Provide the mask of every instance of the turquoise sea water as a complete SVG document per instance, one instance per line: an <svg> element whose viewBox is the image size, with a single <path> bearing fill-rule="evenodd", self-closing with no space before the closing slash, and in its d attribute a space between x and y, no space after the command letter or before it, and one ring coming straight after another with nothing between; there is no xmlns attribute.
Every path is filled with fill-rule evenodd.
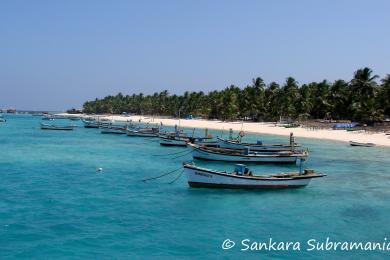
<svg viewBox="0 0 390 260"><path fill-rule="evenodd" d="M344 143L297 138L298 141L308 146L311 152L307 167L326 173L327 177L313 180L306 188L297 189L258 191L195 189L189 188L184 175L173 184L169 184L180 172L149 182L141 182L142 179L158 175L178 168L183 160L190 160L190 156L173 159L167 159L153 155L174 153L186 148L160 147L157 140L107 135L102 135L99 130L79 128L74 131L43 131L39 129L40 117L7 115L7 122L0 125L0 258L32 258L41 259L98 258L121 259L189 258L210 259L222 257L233 259L325 258L334 259L345 257L352 259L369 258L390 258L390 251L307 251L307 241L312 238L323 243L328 236L331 241L370 241L383 242L386 237L390 241L390 226L388 222L390 214L390 148L365 148L351 147ZM300 251L242 251L241 240L248 239L252 242L267 242L271 238L277 242L300 242ZM259 165L250 167L257 172L274 172L295 170L296 166ZM246 141L287 142L287 137L248 135ZM201 166L230 170L233 166L222 163L197 161ZM235 247L224 251L221 246L225 239L236 241ZM104 168L102 173L95 172L98 167Z"/></svg>

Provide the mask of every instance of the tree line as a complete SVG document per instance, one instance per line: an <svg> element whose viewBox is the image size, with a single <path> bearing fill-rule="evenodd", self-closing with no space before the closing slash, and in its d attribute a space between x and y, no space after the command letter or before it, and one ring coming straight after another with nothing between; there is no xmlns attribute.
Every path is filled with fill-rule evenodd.
<svg viewBox="0 0 390 260"><path fill-rule="evenodd" d="M380 80L369 67L356 70L351 81L339 80L332 82L326 80L300 85L294 78L288 77L282 86L275 82L266 85L261 77L253 79L252 83L243 88L232 85L220 91L212 91L207 94L201 91L197 92L186 91L183 95L170 95L167 90L151 95L138 94L126 95L120 93L115 96L110 96L85 102L83 106L83 112L99 114L104 113L120 114L124 112L147 115L179 116L192 115L211 119L232 120L240 119L257 121L268 120L277 120L281 117L293 119L320 119L353 120L361 122L379 122L390 116L390 74Z"/></svg>

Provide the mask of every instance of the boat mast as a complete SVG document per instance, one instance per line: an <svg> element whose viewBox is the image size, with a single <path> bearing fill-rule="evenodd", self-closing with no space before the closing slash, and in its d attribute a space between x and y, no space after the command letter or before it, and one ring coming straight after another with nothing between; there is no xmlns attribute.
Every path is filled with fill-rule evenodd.
<svg viewBox="0 0 390 260"><path fill-rule="evenodd" d="M181 110L180 112L181 108L179 108L179 130L180 128L180 114Z"/></svg>
<svg viewBox="0 0 390 260"><path fill-rule="evenodd" d="M300 164L299 162L300 171L299 169L299 175L302 175L303 173L302 169L302 165L305 160L304 158L300 158L299 160Z"/></svg>
<svg viewBox="0 0 390 260"><path fill-rule="evenodd" d="M290 144L292 152L294 149L294 144L295 142L292 131L290 134Z"/></svg>
<svg viewBox="0 0 390 260"><path fill-rule="evenodd" d="M231 127L229 130L229 140L232 140L233 138L233 130Z"/></svg>

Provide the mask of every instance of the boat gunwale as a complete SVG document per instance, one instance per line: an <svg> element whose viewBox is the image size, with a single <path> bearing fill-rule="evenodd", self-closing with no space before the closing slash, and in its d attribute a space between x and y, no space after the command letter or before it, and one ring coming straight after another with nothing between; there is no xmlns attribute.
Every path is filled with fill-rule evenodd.
<svg viewBox="0 0 390 260"><path fill-rule="evenodd" d="M294 145L293 146L289 144L262 144L248 143L244 143L236 142L218 137L217 138L217 139L223 142L234 145L238 145L250 147L257 147L261 148L262 147L266 148L269 147L276 148L280 148L287 147L285 148L294 147L302 147L302 145L300 144L294 143Z"/></svg>
<svg viewBox="0 0 390 260"><path fill-rule="evenodd" d="M189 164L185 164L184 163L183 168L190 168L188 169L203 171L212 174L216 174L222 176L236 178L252 180L276 181L290 180L294 180L309 179L323 177L328 176L325 174L321 173L309 174L299 175L291 177L281 178L283 177L273 177L278 174L270 175L256 175L252 176L242 175L236 175L230 174L226 171L220 171L208 169ZM282 173L285 174L289 174L287 173ZM294 172L292 173L296 173L298 172ZM270 177L265 177L268 176Z"/></svg>
<svg viewBox="0 0 390 260"><path fill-rule="evenodd" d="M213 151L212 149L208 149L212 147L203 147L189 143L189 145L194 148L193 149L203 153L208 153L220 155L234 156L238 157L253 158L260 158L273 157L271 158L278 157L295 157L299 158L308 156L308 154L306 151L302 153L296 153L292 152L288 154L280 154L276 153L272 154L237 154L233 153L221 152Z"/></svg>

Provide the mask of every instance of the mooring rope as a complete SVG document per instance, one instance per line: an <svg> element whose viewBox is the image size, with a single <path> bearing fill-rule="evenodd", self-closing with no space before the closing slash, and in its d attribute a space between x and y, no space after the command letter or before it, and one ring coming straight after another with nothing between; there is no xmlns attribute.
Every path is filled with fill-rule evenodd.
<svg viewBox="0 0 390 260"><path fill-rule="evenodd" d="M183 169L180 173L173 181L169 182L169 184L173 184L175 182L181 177L184 172L184 171Z"/></svg>
<svg viewBox="0 0 390 260"><path fill-rule="evenodd" d="M192 149L187 153L171 158L161 158L164 159L176 159L187 155L191 153L193 153L191 152L195 149Z"/></svg>
<svg viewBox="0 0 390 260"><path fill-rule="evenodd" d="M174 170L163 174L158 176L153 177L141 180L144 182L151 180L157 179L168 175L173 173L183 168L181 167L179 168Z"/></svg>
<svg viewBox="0 0 390 260"><path fill-rule="evenodd" d="M186 148L185 150L183 150L179 152L168 154L156 154L152 156L166 156L175 155L187 152Z"/></svg>

